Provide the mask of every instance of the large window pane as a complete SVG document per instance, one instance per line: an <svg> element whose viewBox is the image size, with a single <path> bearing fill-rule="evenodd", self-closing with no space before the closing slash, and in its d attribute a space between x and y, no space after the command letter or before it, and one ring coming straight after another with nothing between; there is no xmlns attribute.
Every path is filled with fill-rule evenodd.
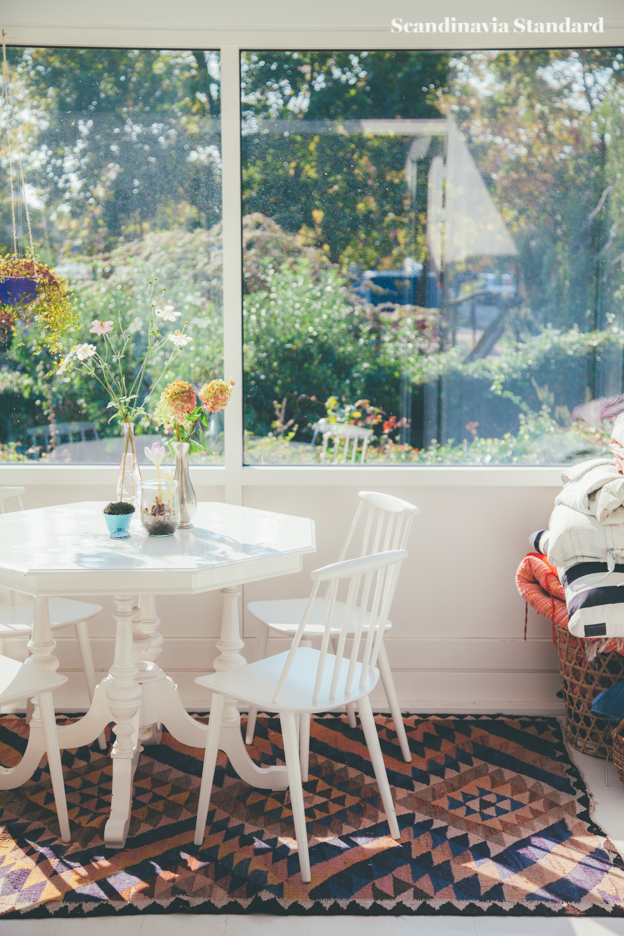
<svg viewBox="0 0 624 936"><path fill-rule="evenodd" d="M150 287L159 305L164 298L180 315L193 339L165 374L146 408L151 415L161 388L176 377L191 381L195 387L222 374L221 173L219 55L208 51L37 49L8 50L17 134L26 183L22 192L13 135L12 161L7 145L5 110L3 116L0 250L5 254L13 249L9 171L12 167L18 251L28 251L24 198L28 202L37 256L68 278L75 296L79 327L63 341L67 349L77 341L93 341L89 326L93 319L123 321L133 335L123 367L132 375L145 347ZM0 354L0 437L3 458L39 458L42 463L118 463L121 440L119 423L108 422L107 395L96 383L72 374L56 376L50 354L34 355L27 327L6 330ZM216 416L210 427L208 443L214 456L195 455L193 459L210 463L222 461L222 428ZM165 351L150 364L139 393L143 399L162 373ZM161 434L148 418L136 428L152 441Z"/></svg>
<svg viewBox="0 0 624 936"><path fill-rule="evenodd" d="M622 394L624 337L624 191L621 172L624 131L624 56L621 49L476 52L250 52L243 55L243 201L246 461L253 463L329 464L344 457L347 436L357 436L356 462L399 464L559 464L600 449L601 435L621 400L606 410L596 401Z"/></svg>

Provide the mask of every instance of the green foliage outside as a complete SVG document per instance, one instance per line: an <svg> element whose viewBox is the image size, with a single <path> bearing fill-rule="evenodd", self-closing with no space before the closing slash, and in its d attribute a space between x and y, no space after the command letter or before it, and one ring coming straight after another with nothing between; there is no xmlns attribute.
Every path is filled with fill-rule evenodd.
<svg viewBox="0 0 624 936"><path fill-rule="evenodd" d="M586 399L621 392L624 345L624 231L619 222L624 205L624 57L621 49L444 53L422 52L254 52L243 55L244 345L246 450L249 460L313 461L312 428L332 394L346 405L367 398L388 417L401 415L407 389L411 394L410 445L400 444L396 430L382 438L366 460L418 464L538 464L564 461L600 447L602 441L569 426L571 408ZM213 53L121 50L10 50L15 96L24 117L20 131L26 176L38 199L32 216L41 259L65 268L73 282L79 323L66 345L89 339L90 321L122 315L136 335L133 364L145 343L142 309L148 281L157 279L194 338L165 380L183 377L198 385L222 373L222 334L219 115L219 62ZM415 192L408 194L404 169L410 138L355 131L345 120L444 118L448 114L458 123L489 191L519 250L513 265L517 294L494 354L468 362L465 346L453 346L450 311L424 308L422 289L413 306L372 306L355 296L353 288L362 269L398 269L409 256L430 267L427 240L427 172L444 145L436 138L420 161ZM88 380L54 376L50 354L35 355L26 329L21 338L0 348L0 457L20 457L14 442L27 444L25 429L46 423L89 418L104 436L118 431L107 424L106 399ZM444 273L443 303L490 262L484 258L450 266ZM10 227L6 161L0 161L0 238ZM444 418L433 428L426 414L433 398ZM142 389L146 393L162 361L155 360Z"/></svg>

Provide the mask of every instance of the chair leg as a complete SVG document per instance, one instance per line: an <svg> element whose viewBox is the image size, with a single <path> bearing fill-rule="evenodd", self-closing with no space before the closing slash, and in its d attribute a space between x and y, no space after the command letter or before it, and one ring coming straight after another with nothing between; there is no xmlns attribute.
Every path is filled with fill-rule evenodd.
<svg viewBox="0 0 624 936"><path fill-rule="evenodd" d="M75 631L89 698L92 703L96 685L96 678L87 624L85 620L75 624ZM108 748L104 731L98 736L98 743L101 750L105 751Z"/></svg>
<svg viewBox="0 0 624 936"><path fill-rule="evenodd" d="M55 713L51 692L41 692L38 697L38 701L52 784L60 830L61 841L69 843L71 839L62 767L56 725Z"/></svg>
<svg viewBox="0 0 624 936"><path fill-rule="evenodd" d="M26 700L26 705L25 722L28 727L31 722L32 717L34 710L34 704L31 698Z"/></svg>
<svg viewBox="0 0 624 936"><path fill-rule="evenodd" d="M348 703L346 706L346 710L348 717L348 723L351 728L357 728L356 708L354 703ZM336 656L338 643L336 636L331 637L332 651Z"/></svg>
<svg viewBox="0 0 624 936"><path fill-rule="evenodd" d="M280 713L285 756L294 822L302 879L303 883L310 883L311 879L308 844L299 756L297 732L297 715L292 712Z"/></svg>
<svg viewBox="0 0 624 936"><path fill-rule="evenodd" d="M302 782L307 782L309 778L309 754L310 734L311 716L307 713L302 713L299 717L299 739L300 765Z"/></svg>
<svg viewBox="0 0 624 936"><path fill-rule="evenodd" d="M412 763L412 753L410 750L399 702L384 644L382 642L377 662L385 692L393 719L397 735L405 763Z"/></svg>
<svg viewBox="0 0 624 936"><path fill-rule="evenodd" d="M199 846L203 843L216 763L225 702L225 696L214 692L212 697L203 768L194 841L195 845Z"/></svg>
<svg viewBox="0 0 624 936"><path fill-rule="evenodd" d="M262 622L258 622L258 632L256 640L256 661L263 660L266 656L269 632L269 626ZM249 704L248 717L245 742L248 745L252 744L254 736L257 713L257 706Z"/></svg>
<svg viewBox="0 0 624 936"><path fill-rule="evenodd" d="M388 780L376 726L373 715L369 697L364 695L359 701L358 705L360 717L372 764L392 837L398 840L400 835L395 809Z"/></svg>

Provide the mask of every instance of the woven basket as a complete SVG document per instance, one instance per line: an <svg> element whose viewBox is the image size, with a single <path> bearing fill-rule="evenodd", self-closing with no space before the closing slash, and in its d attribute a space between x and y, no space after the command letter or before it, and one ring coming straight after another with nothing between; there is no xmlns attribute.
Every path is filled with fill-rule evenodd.
<svg viewBox="0 0 624 936"><path fill-rule="evenodd" d="M612 736L613 744L612 751L613 761L620 780L624 785L624 738L621 733L624 729L624 719L616 728L612 729L613 733Z"/></svg>
<svg viewBox="0 0 624 936"><path fill-rule="evenodd" d="M598 654L592 663L587 662L582 640L571 635L566 627L554 627L566 714L566 736L573 747L582 752L595 757L606 758L611 754L613 743L613 728L604 720L591 713L591 703L598 694L624 678L624 657L616 653ZM624 738L622 738L622 751L624 756Z"/></svg>

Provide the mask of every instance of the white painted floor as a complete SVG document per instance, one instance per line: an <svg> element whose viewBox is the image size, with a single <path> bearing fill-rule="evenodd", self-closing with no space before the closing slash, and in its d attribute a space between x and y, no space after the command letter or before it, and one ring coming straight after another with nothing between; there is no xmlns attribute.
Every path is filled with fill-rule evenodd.
<svg viewBox="0 0 624 936"><path fill-rule="evenodd" d="M72 920L0 920L0 936L175 936L182 933L186 936L464 936L583 936L624 936L624 918L614 920L590 918L542 919L460 917L346 917L317 918L278 917L260 914L252 915L214 915L172 914L160 916L150 914L125 918ZM574 752L573 758L580 770L593 797L593 816L624 856L624 789L611 763L608 767L608 786L605 785L605 762Z"/></svg>

